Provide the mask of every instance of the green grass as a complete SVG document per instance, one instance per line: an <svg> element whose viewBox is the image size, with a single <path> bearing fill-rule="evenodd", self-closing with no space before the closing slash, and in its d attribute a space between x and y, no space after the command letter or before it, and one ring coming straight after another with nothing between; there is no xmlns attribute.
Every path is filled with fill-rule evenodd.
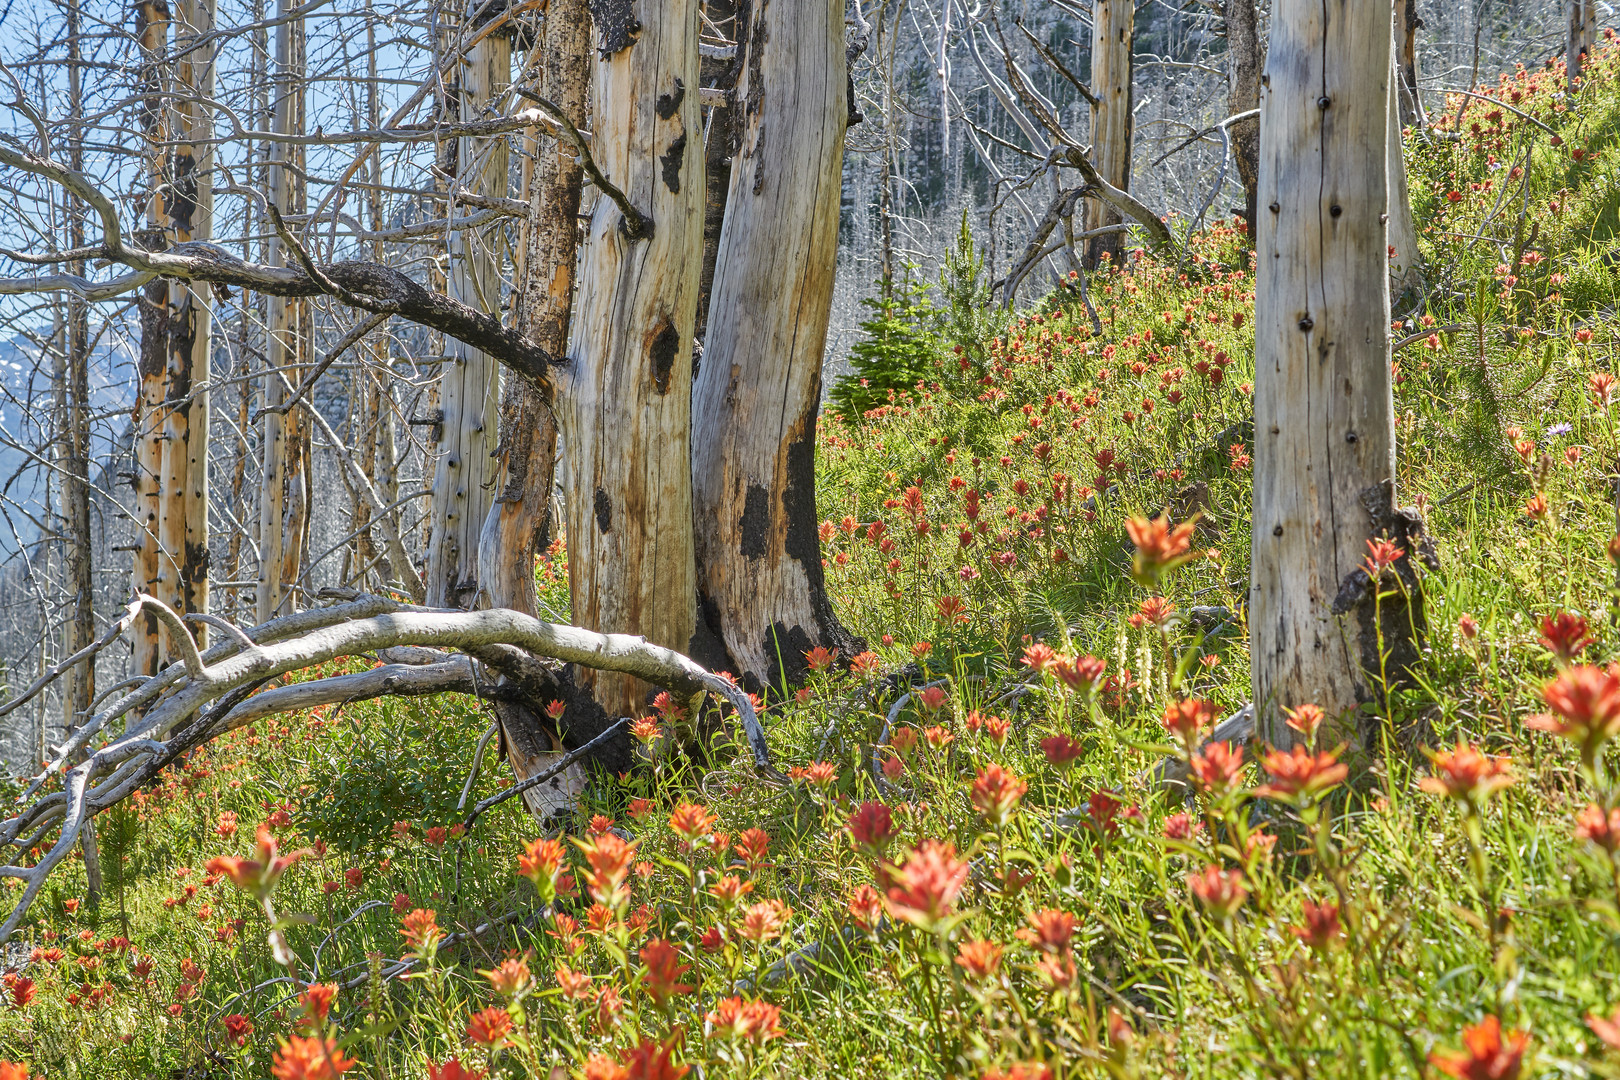
<svg viewBox="0 0 1620 1080"><path fill-rule="evenodd" d="M979 313L960 258L933 310L911 310L905 364L932 348L931 375L859 416L823 418L818 468L828 586L845 622L873 645L860 673L828 670L771 702L769 739L784 768L828 762L827 780L770 788L724 748L703 772L677 753L626 779L600 778L580 813L608 815L639 840L629 902L574 954L515 866L531 824L510 802L463 837L443 838L485 720L474 702L359 704L224 739L99 825L110 886L97 912L82 906L83 870L68 866L36 905L25 945L66 954L23 966L37 993L28 1006L0 1010L0 1054L49 1077L263 1076L302 1015L292 979L346 983L325 1025L366 1076L419 1078L450 1057L503 1074L615 1076L605 1060L657 1042L706 1077L1004 1075L1014 1061L1043 1061L1057 1077L1423 1077L1488 1016L1528 1036L1520 1076L1620 1075L1620 1060L1585 1021L1620 1005L1620 899L1610 855L1573 835L1577 811L1617 796L1610 771L1584 768L1570 744L1525 726L1559 667L1538 639L1540 617L1571 610L1590 621L1589 664L1620 656L1614 564L1617 409L1593 403L1591 376L1614 371L1620 72L1608 47L1579 97L1565 101L1553 71L1508 80L1499 92L1560 136L1474 100L1460 126L1409 141L1411 184L1434 287L1396 338L1418 335L1396 355L1401 500L1423 508L1441 563L1422 578L1432 630L1415 685L1390 694L1391 750L1315 806L1256 796L1252 762L1233 790L1182 803L1158 795L1145 778L1172 748L1160 718L1173 699L1207 700L1222 715L1248 699L1246 587L1251 482L1242 442L1252 376L1252 278L1242 237L1223 226L1189 238L1182 266L1144 258L1088 282L1101 334L1072 287L1006 319ZM969 867L948 914L924 930L891 915L871 934L851 916L851 897L886 871L852 844L845 822L857 802L878 799L893 809L893 860L927 840L950 842ZM247 851L256 825L280 810L282 847L322 847L286 873L273 896L294 960L291 971L272 958L264 909L226 879L205 883L210 858ZM1202 510L1192 559L1164 582L1177 613L1162 631L1133 617L1155 593L1131 580L1127 518ZM1510 761L1514 784L1473 803L1423 789L1430 749L1462 741ZM454 933L509 919L414 966L412 979L382 977L407 950L395 901ZM1090 699L1024 667L1026 645L1104 658L1111 682ZM971 786L994 765L1029 786L1007 821L993 825L974 807ZM690 992L655 1002L641 951L652 936L675 943ZM890 784L873 775L874 745L901 693L896 729L921 733ZM466 1042L470 1014L494 1005L517 1024L518 1043L492 1052ZM1188 886L1207 866L1238 874L1245 902L1225 918ZM781 1035L758 1044L717 1031L731 996L779 1008L747 1014ZM707 805L728 842L680 842L668 819L681 802ZM1073 941L1044 952L1018 933L1047 908L1075 916ZM1301 939L1306 903L1337 902L1342 934L1318 952ZM535 981L513 1001L478 973L523 956ZM1004 950L996 975L977 979L956 959L971 940ZM548 604L567 614L559 548L538 569ZM764 864L747 867L733 845L752 827L770 836ZM1079 757L1060 771L1040 745L1054 735L1075 739ZM729 873L753 888L730 910L708 890ZM554 974L559 963L593 978L585 996L569 999ZM187 957L207 972L190 996L179 989ZM248 1017L254 1033L235 1046L223 1020ZM791 907L780 933L747 934L779 914ZM1540 522L1525 512L1537 492L1550 507ZM945 691L935 710L921 702L928 683ZM487 765L477 795L505 782ZM589 899L562 904L584 924ZM791 952L797 974L769 974Z"/></svg>

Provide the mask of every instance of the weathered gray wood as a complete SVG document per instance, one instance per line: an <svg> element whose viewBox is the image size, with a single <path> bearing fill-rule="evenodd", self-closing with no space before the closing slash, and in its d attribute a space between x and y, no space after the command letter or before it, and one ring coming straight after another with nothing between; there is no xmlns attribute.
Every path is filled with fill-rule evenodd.
<svg viewBox="0 0 1620 1080"><path fill-rule="evenodd" d="M746 56L736 95L740 136L719 244L704 360L694 388L692 464L698 580L704 618L723 641L734 671L754 685L780 685L783 676L794 682L805 670L804 651L818 645L850 650L852 640L839 624L824 591L815 494L814 455L821 372L835 274L844 140L847 110L842 0L765 0L753 4L739 30Z"/></svg>
<svg viewBox="0 0 1620 1080"><path fill-rule="evenodd" d="M479 536L495 497L496 451L500 402L500 364L484 352L452 339L445 341L449 361L440 384L441 433L433 480L425 583L429 605L467 607L476 600ZM471 308L497 314L501 308L501 225L497 221L492 227L456 230L451 234L447 283L450 296ZM511 35L499 33L486 36L459 67L460 119L477 119L511 84ZM509 162L507 138L460 138L456 159L459 185L478 196L503 198L507 195Z"/></svg>
<svg viewBox="0 0 1620 1080"><path fill-rule="evenodd" d="M1331 608L1367 554L1367 543L1392 517L1395 442L1390 372L1387 236L1389 103L1392 37L1389 7L1354 0L1277 0L1263 98L1257 262L1254 502L1250 609L1252 682L1258 732L1268 743L1286 747L1296 739L1278 709L1313 701L1337 719L1373 696L1358 639L1373 617L1360 607L1348 621L1335 617Z"/></svg>
<svg viewBox="0 0 1620 1080"><path fill-rule="evenodd" d="M558 417L563 446L571 596L575 621L603 632L638 633L663 646L687 648L695 627L696 587L693 557L690 459L691 353L702 250L703 152L698 93L698 14L696 0L639 0L626 12L641 28L632 36L616 26L596 26L599 52L591 85L593 154L600 170L651 223L633 240L620 228L625 216L611 199L597 199L581 259L570 366L559 377ZM593 677L596 701L615 717L644 709L645 685L619 675Z"/></svg>

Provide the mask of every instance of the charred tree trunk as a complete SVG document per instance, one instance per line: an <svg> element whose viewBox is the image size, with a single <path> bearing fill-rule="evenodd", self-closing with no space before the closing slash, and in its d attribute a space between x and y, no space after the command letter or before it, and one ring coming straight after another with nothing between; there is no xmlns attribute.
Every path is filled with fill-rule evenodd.
<svg viewBox="0 0 1620 1080"><path fill-rule="evenodd" d="M600 4L595 13L598 54L590 97L593 141L597 167L622 191L640 220L629 220L612 198L598 198L581 258L579 295L570 364L558 382L566 478L570 584L574 622L601 631L641 634L656 644L687 650L695 629L696 585L694 572L690 460L691 356L701 255L704 188L698 86L698 16L696 0ZM624 675L583 673L598 704L614 717L641 710L648 687Z"/></svg>
<svg viewBox="0 0 1620 1080"><path fill-rule="evenodd" d="M1398 68L1398 113L1400 126L1420 130L1428 124L1421 96L1419 82L1419 65L1416 47L1416 33L1423 25L1417 11L1417 0L1396 0L1395 8L1396 60Z"/></svg>
<svg viewBox="0 0 1620 1080"><path fill-rule="evenodd" d="M208 474L209 392L193 393L193 385L208 382L211 341L211 317L207 287L177 280L169 284L166 401L161 446L158 538L161 546L157 595L180 613L207 611L209 596ZM170 244L212 239L212 123L210 109L194 100L179 100L173 109L173 153L166 200L167 238ZM214 30L214 0L180 0L177 11L175 79L179 93L188 98L214 98L212 51L205 47L185 48Z"/></svg>
<svg viewBox="0 0 1620 1080"><path fill-rule="evenodd" d="M276 411L288 398L287 383L295 383L296 375L283 381L289 372L297 373L305 356L307 301L272 295L268 301L267 336L267 369L264 385L264 431L262 441L262 490L260 495L258 613L261 622L290 611L294 600L290 588L298 579L306 490L300 450L302 415ZM302 18L293 16L293 0L277 1L275 93L273 124L277 134L302 135L304 123L305 36ZM269 199L284 216L302 212L304 203L303 158L301 149L290 142L272 142ZM267 242L267 261L274 266L290 265L291 255L274 234Z"/></svg>
<svg viewBox="0 0 1620 1080"><path fill-rule="evenodd" d="M700 342L706 339L709 312L730 183L732 158L735 149L737 104L733 95L745 50L739 40L733 59L729 61L705 58L701 61L703 85L727 93L727 106L711 108L707 116L704 145L705 165L705 199L703 233L703 256L694 334ZM739 32L737 0L708 0L704 5L708 23L735 40Z"/></svg>
<svg viewBox="0 0 1620 1080"><path fill-rule="evenodd" d="M70 656L90 646L95 638L92 541L90 525L89 435L90 415L88 372L90 355L89 306L79 297L68 299L60 378L57 389L60 421L57 433L61 480L60 516L65 549L64 568L70 601L64 625L63 653ZM85 166L83 115L82 57L80 51L81 16L79 0L69 0L66 10L68 105L73 127L68 146L70 168L82 172ZM95 658L90 657L65 675L62 697L64 734L71 736L88 720L96 692ZM104 885L95 833L88 823L80 841L86 876L85 904L93 911L99 907ZM89 209L76 197L67 202L68 234L72 249L81 250L85 243L84 221ZM82 277L86 271L85 259L72 261L69 271Z"/></svg>
<svg viewBox="0 0 1620 1080"><path fill-rule="evenodd" d="M1095 0L1093 11L1091 86L1098 102L1092 106L1091 161L1102 179L1120 190L1129 191L1132 136L1132 87L1134 27L1134 0ZM1103 262L1105 255L1112 266L1118 266L1123 248L1123 234L1117 232L1091 238L1087 249L1086 266L1093 268ZM1088 200L1083 224L1087 231L1121 223L1120 214L1099 199Z"/></svg>
<svg viewBox="0 0 1620 1080"><path fill-rule="evenodd" d="M1260 107L1260 78L1264 60L1264 51L1260 43L1255 0L1225 0L1223 14L1226 32L1228 60L1228 115L1233 117ZM1244 220L1251 240L1256 234L1256 221L1259 163L1260 120L1258 116L1229 124L1228 131L1234 161L1245 191Z"/></svg>
<svg viewBox="0 0 1620 1080"><path fill-rule="evenodd" d="M495 496L497 418L500 410L500 367L494 359L451 338L445 342L448 360L440 386L441 439L432 488L426 582L430 606L470 607L477 597L479 535ZM451 234L448 280L449 295L474 308L497 313L501 306L499 225L483 230L459 229ZM476 120L506 91L511 79L512 37L505 32L487 36L473 48L449 91L454 95L459 85L458 118ZM478 196L505 197L508 184L508 143L505 137L460 139L456 157L459 186ZM454 198L447 204L450 217L456 216Z"/></svg>
<svg viewBox="0 0 1620 1080"><path fill-rule="evenodd" d="M485 520L479 546L479 582L489 605L538 615L534 577L535 555L555 525L548 512L555 479L557 428L552 403L528 380L509 378L503 393L497 479L500 493ZM524 235L517 313L520 325L549 352L565 354L572 309L583 170L572 148L562 140L531 133L528 140L533 162L525 168L525 193L531 212ZM579 128L585 127L590 75L591 24L586 0L552 0L544 23L542 93ZM554 765L563 739L553 726L520 702L505 702L495 705L509 761L519 782ZM569 806L584 782L577 765L548 783L523 793L529 811L542 820Z"/></svg>
<svg viewBox="0 0 1620 1080"><path fill-rule="evenodd" d="M1288 746L1296 739L1280 709L1314 702L1336 720L1344 737L1358 734L1358 707L1375 699L1380 669L1393 673L1412 658L1410 638L1423 613L1405 608L1400 591L1369 578L1364 566L1370 539L1389 535L1408 553L1395 572L1410 576L1410 551L1419 538L1412 520L1394 509L1395 451L1390 363L1387 239L1389 96L1392 71L1389 9L1348 0L1278 0L1273 16L1261 151L1261 214L1256 309L1255 470L1250 607L1252 681L1258 733L1273 745Z"/></svg>
<svg viewBox="0 0 1620 1080"><path fill-rule="evenodd" d="M159 497L168 338L168 286L156 278L141 289L138 301L141 321L141 343L137 368L138 394L134 419L134 516L137 529L132 580L133 591L160 596ZM166 0L145 0L136 7L136 31L142 58L140 123L146 144L148 192L144 216L149 241L157 242L166 225L165 177L167 165L163 62L167 50L170 15ZM155 675L162 661L162 626L153 614L141 614L133 637L132 675Z"/></svg>
<svg viewBox="0 0 1620 1080"><path fill-rule="evenodd" d="M837 0L753 0L737 46L746 51L736 95L740 144L731 179L711 306L711 326L693 396L693 495L701 615L724 644L732 669L751 690L797 681L806 671L804 653L815 646L837 647L848 657L855 643L839 623L825 594L817 529L814 460L822 365L835 271L847 102L842 3Z"/></svg>
<svg viewBox="0 0 1620 1080"><path fill-rule="evenodd" d="M94 609L94 573L90 513L90 407L88 370L90 357L89 306L80 298L70 298L67 303L64 383L59 392L64 403L61 439L62 487L61 512L66 550L65 567L70 605L65 626L64 655L73 655L92 643L96 633ZM88 659L67 675L63 695L64 729L71 733L83 722L96 695L95 664ZM68 83L70 112L77 123L83 115L82 63L79 45L80 11L78 0L71 0L67 8ZM89 209L77 198L68 201L68 234L71 247L77 251L85 245L84 221ZM84 138L75 135L69 145L70 165L76 172L84 170ZM85 260L74 260L69 271L82 277L86 272Z"/></svg>

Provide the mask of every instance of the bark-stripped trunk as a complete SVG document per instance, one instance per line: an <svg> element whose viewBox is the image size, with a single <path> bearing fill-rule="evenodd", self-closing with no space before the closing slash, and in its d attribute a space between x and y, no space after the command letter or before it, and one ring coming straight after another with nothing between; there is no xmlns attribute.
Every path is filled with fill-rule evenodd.
<svg viewBox="0 0 1620 1080"><path fill-rule="evenodd" d="M478 579L488 605L539 615L534 581L535 555L554 525L548 512L555 476L557 428L551 402L528 380L509 378L501 402L501 438L497 477L500 492L484 523L479 548ZM523 239L517 315L520 325L547 350L565 354L572 306L583 170L571 147L560 140L531 131L527 140L531 155L523 174L530 215ZM579 128L585 128L590 74L591 25L586 0L551 0L544 25L542 93ZM554 726L519 702L496 704L509 761L519 782L554 765L562 748ZM524 793L527 807L541 821L570 808L584 782L584 772L576 765L552 781Z"/></svg>
<svg viewBox="0 0 1620 1080"><path fill-rule="evenodd" d="M612 199L598 198L583 251L571 366L561 379L559 410L566 475L570 584L574 622L596 630L642 634L656 644L686 650L696 629L690 462L691 350L702 249L703 185L698 83L698 17L696 0L610 0L594 11L598 50L590 99L595 162L650 224L627 235L624 216ZM648 687L625 676L582 673L600 705L614 716L640 711Z"/></svg>
<svg viewBox="0 0 1620 1080"><path fill-rule="evenodd" d="M825 595L817 528L814 459L823 356L834 280L847 107L843 13L841 0L755 0L738 35L746 54L736 96L741 145L734 163L711 305L711 325L693 395L693 496L701 614L706 624L723 641L732 669L752 689L795 681L805 672L804 652L817 645L837 647L848 657L854 641L840 626Z"/></svg>
<svg viewBox="0 0 1620 1080"><path fill-rule="evenodd" d="M388 358L388 342L386 326L370 336L363 347L369 355L372 371L361 371L354 382L358 389L356 415L362 472L369 478L377 478L377 455L384 387L379 373L385 370ZM377 580L386 587L393 575L386 554L378 550L372 536L370 504L360 497L355 503L356 527L357 579L363 584L370 572L375 571ZM375 25L367 23L367 125L375 130L381 122ZM367 168L371 187L366 197L371 231L379 234L383 229L381 150L377 145L368 156ZM370 255L375 262L383 262L384 246L382 239L373 239Z"/></svg>
<svg viewBox="0 0 1620 1080"><path fill-rule="evenodd" d="M1095 0L1093 12L1091 87L1099 102L1091 109L1091 160L1101 177L1116 188L1129 191L1132 135L1132 83L1134 27L1134 0ZM1105 253L1116 267L1123 249L1123 233L1112 233L1092 238L1087 249L1086 266L1097 267ZM1084 221L1086 231L1121 223L1119 214L1099 199L1087 201Z"/></svg>
<svg viewBox="0 0 1620 1080"><path fill-rule="evenodd" d="M296 386L298 370L305 357L307 301L273 296L267 302L267 364L263 393L262 482L259 529L260 561L257 601L260 622L292 610L294 598L290 588L298 578L306 496L302 453L302 417L298 409L286 415L276 410L288 400L287 381ZM294 0L277 0L276 75L274 86L274 131L280 134L303 134L305 37L302 17L291 17ZM302 214L304 202L303 157L301 148L286 142L272 142L269 198L283 215ZM287 266L294 260L277 236L267 240L267 262L274 266Z"/></svg>
<svg viewBox="0 0 1620 1080"><path fill-rule="evenodd" d="M441 382L442 437L434 475L426 579L428 604L438 606L469 607L476 600L479 534L495 495L497 417L500 406L500 367L494 359L451 338L445 342L448 361ZM496 313L501 306L499 243L502 229L497 225L481 230L458 230L451 235L448 281L449 294L471 307ZM510 83L512 38L499 32L483 39L459 67L459 117L464 120L479 119ZM509 170L506 138L461 138L456 157L459 186L477 195L505 197ZM454 199L447 205L451 217L456 214Z"/></svg>
<svg viewBox="0 0 1620 1080"><path fill-rule="evenodd" d="M1225 0L1223 14L1226 32L1228 61L1228 93L1227 114L1233 116L1258 109L1260 104L1260 76L1264 61L1264 52L1259 39L1255 0ZM1233 158L1245 192L1244 218L1251 239L1256 233L1260 122L1258 116L1229 124L1228 131Z"/></svg>
<svg viewBox="0 0 1620 1080"><path fill-rule="evenodd" d="M1400 69L1397 37L1396 46L1395 69L1391 78L1392 91L1389 95L1386 156L1388 199L1388 232L1389 270L1392 296L1399 297L1421 281L1423 264L1411 207L1404 156L1403 128L1400 116Z"/></svg>
<svg viewBox="0 0 1620 1080"><path fill-rule="evenodd" d="M159 595L159 487L161 472L165 374L168 351L168 285L161 279L153 279L140 292L141 343L137 367L138 396L134 418L134 516L137 530L132 578L133 591ZM165 224L166 127L163 100L163 59L167 49L170 15L166 0L145 0L136 7L136 31L142 58L140 126L147 145L149 193L144 214L149 243L160 240ZM162 628L155 616L143 613L133 634L132 675L153 675L158 670L162 656Z"/></svg>
<svg viewBox="0 0 1620 1080"><path fill-rule="evenodd" d="M1398 113L1401 126L1422 130L1428 123L1419 88L1419 66L1416 48L1416 33L1423 25L1417 10L1418 0L1396 0L1394 26L1396 37L1396 61L1398 68Z"/></svg>
<svg viewBox="0 0 1620 1080"><path fill-rule="evenodd" d="M176 403L165 408L161 450L158 536L161 548L156 595L180 613L207 611L209 595L208 491L207 458L210 395L206 391L193 396L193 385L208 381L212 318L205 287L177 281L169 285L166 378L167 401ZM210 108L182 99L172 108L174 148L167 197L167 238L171 244L212 238L212 124ZM211 100L215 91L211 48L184 48L214 30L214 0L180 0L177 8L175 81L181 93ZM197 626L199 640L205 627Z"/></svg>
<svg viewBox="0 0 1620 1080"><path fill-rule="evenodd" d="M1597 25L1596 0L1567 0L1567 18L1566 61L1569 84L1573 90L1581 80L1586 64L1595 50Z"/></svg>
<svg viewBox="0 0 1620 1080"><path fill-rule="evenodd" d="M1260 737L1280 747L1295 740L1279 709L1315 702L1339 721L1346 737L1358 731L1352 711L1378 694L1379 649L1393 650L1389 670L1404 662L1409 616L1420 626L1422 610L1406 611L1398 596L1385 595L1377 608L1382 617L1382 642L1364 564L1370 538L1389 534L1407 551L1418 538L1393 504L1395 452L1390 364L1387 239L1389 94L1392 70L1389 9L1352 0L1276 0L1264 95L1256 320L1255 469L1250 608L1252 682Z"/></svg>

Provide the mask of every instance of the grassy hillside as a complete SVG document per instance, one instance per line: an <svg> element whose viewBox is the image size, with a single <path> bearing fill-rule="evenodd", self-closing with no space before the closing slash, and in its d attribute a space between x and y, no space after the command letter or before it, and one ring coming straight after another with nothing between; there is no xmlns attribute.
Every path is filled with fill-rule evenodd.
<svg viewBox="0 0 1620 1080"><path fill-rule="evenodd" d="M98 912L84 906L82 869L59 874L9 959L0 1055L50 1077L220 1076L452 1078L474 1074L616 1077L1620 1076L1620 796L1607 737L1620 727L1617 613L1615 267L1620 243L1620 56L1607 44L1581 94L1564 95L1560 70L1526 71L1451 107L1434 131L1407 144L1430 288L1402 300L1395 334L1402 498L1425 512L1440 563L1421 580L1431 629L1417 686L1383 688L1375 707L1381 752L1347 778L1336 746L1290 761L1212 747L1192 757L1196 796L1165 797L1150 771L1245 701L1253 279L1243 237L1222 225L1189 237L1184 251L1068 283L1017 315L985 309L969 236L936 289L902 291L875 319L859 382L843 387L821 429L819 480L829 589L868 653L815 658L811 684L770 695L769 738L796 785L773 789L724 749L702 770L670 746L691 721L669 715L644 770L595 784L571 842L539 843L512 802L462 836L448 831L485 717L475 702L364 704L240 732L97 822L109 887ZM306 852L272 884L241 863L261 823L282 852ZM558 546L538 571L548 601L566 605ZM1145 536L1143 520L1164 513L1193 532ZM486 765L475 796L507 782Z"/></svg>

